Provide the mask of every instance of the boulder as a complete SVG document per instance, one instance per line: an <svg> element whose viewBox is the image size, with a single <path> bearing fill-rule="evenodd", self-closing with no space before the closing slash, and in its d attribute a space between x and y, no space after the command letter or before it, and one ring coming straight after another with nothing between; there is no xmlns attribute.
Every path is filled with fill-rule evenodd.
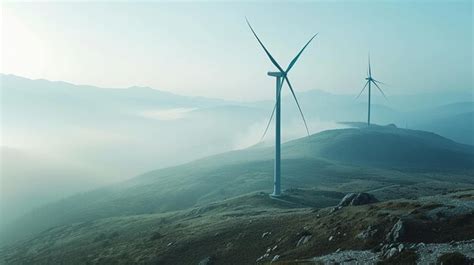
<svg viewBox="0 0 474 265"><path fill-rule="evenodd" d="M366 193L350 193L343 197L343 198L338 205L338 207L352 206L369 204L374 203L379 201L372 194Z"/></svg>
<svg viewBox="0 0 474 265"><path fill-rule="evenodd" d="M390 231L386 236L386 240L390 242L396 242L404 235L405 231L405 227L404 223L400 218L394 225Z"/></svg>
<svg viewBox="0 0 474 265"><path fill-rule="evenodd" d="M398 249L394 247L394 248L389 249L385 254L386 259L387 258L390 258L394 256L398 253Z"/></svg>
<svg viewBox="0 0 474 265"><path fill-rule="evenodd" d="M280 256L279 255L275 255L271 261L271 263L276 262L279 258Z"/></svg>
<svg viewBox="0 0 474 265"><path fill-rule="evenodd" d="M364 240L367 240L374 236L378 231L378 229L376 229L369 225L365 230L356 235L356 238Z"/></svg>
<svg viewBox="0 0 474 265"><path fill-rule="evenodd" d="M210 265L214 264L214 258L210 256L206 257L199 262L198 265Z"/></svg>
<svg viewBox="0 0 474 265"><path fill-rule="evenodd" d="M264 238L271 235L271 232L264 232L261 237L262 238Z"/></svg>

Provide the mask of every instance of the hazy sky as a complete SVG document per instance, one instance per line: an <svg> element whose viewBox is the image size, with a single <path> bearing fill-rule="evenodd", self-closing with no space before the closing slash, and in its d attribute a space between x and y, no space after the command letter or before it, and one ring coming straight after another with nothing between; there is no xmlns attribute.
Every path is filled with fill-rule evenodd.
<svg viewBox="0 0 474 265"><path fill-rule="evenodd" d="M288 3L138 3L2 3L2 47L1 72L33 78L41 78L108 87L148 86L181 94L196 95L243 100L255 100L273 97L274 80L266 75L266 71L274 69L252 35L245 22L246 15L263 41L284 68L310 36L316 32L321 33L308 48L290 74L296 90L320 89L336 93L357 93L362 87L367 65L367 52L371 53L375 78L390 84L386 89L388 95L393 94L440 90L470 91L473 85L472 62L473 8L470 0L442 2L381 1L377 3L360 1Z"/></svg>

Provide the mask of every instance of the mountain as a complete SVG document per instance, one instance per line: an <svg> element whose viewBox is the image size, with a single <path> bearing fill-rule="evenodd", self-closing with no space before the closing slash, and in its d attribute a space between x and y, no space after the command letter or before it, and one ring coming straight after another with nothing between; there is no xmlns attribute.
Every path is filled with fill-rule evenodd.
<svg viewBox="0 0 474 265"><path fill-rule="evenodd" d="M87 85L77 85L60 81L52 81L41 79L33 80L13 75L8 75L0 74L2 89L5 97L4 102L10 104L24 103L28 101L35 101L35 106L23 106L26 107L53 107L49 104L57 105L57 104L74 107L83 104L91 105L95 104L103 110L109 107L121 107L125 106L146 107L166 106L178 107L203 107L214 106L224 104L231 104L231 102L218 99L213 99L201 97L195 97L183 96L147 87L140 87L136 86L127 88L103 88Z"/></svg>
<svg viewBox="0 0 474 265"><path fill-rule="evenodd" d="M121 89L103 88L42 80L33 80L11 75L0 75L2 145L11 148L24 155L2 157L2 163L8 164L2 172L3 187L15 187L2 192L0 208L2 222L11 221L34 208L85 190L90 190L112 183L120 182L147 171L179 165L204 157L251 146L269 146L273 128L271 125L265 143L259 143L273 106L273 101L247 102L235 102L216 99L183 96L145 87L133 87ZM404 127L427 130L466 144L472 144L472 114L474 105L467 96L440 95L434 93L427 95L391 96L389 101L375 96L372 115L374 122L385 124L393 123ZM366 117L366 105L364 99L356 100L353 95L337 95L318 90L297 92L311 133L344 127L339 121L364 121ZM352 168L345 161L356 161L365 167L379 167L386 171L391 165L379 165L369 156L358 158L359 150L352 154L342 146L336 146L307 156L318 158L318 164L334 163L340 168ZM284 142L306 135L297 107L288 95L283 95L282 132ZM242 153L253 157L261 163L271 164L272 155L270 149L261 153ZM266 181L261 187L271 186L271 171L261 170ZM389 157L395 162L403 156L409 157L409 153L400 152ZM437 166L436 158L432 157L424 165ZM376 146L359 142L358 148L376 148ZM395 167L417 167L402 162ZM446 162L456 156L447 155ZM318 172L322 169L315 166L314 172ZM212 200L217 192L207 197ZM165 209L177 208L167 205ZM411 105L406 102L421 103ZM193 203L183 203L186 207Z"/></svg>
<svg viewBox="0 0 474 265"><path fill-rule="evenodd" d="M417 115L411 117L410 122L411 126L439 133L440 134L456 141L467 144L474 145L474 102L461 102L439 106L439 107L429 109L421 112Z"/></svg>
<svg viewBox="0 0 474 265"><path fill-rule="evenodd" d="M2 163L8 164L8 170L2 170L3 187L18 187L13 189L2 191L2 199L0 211L4 222L54 199L64 198L80 191L94 189L103 185L121 181L153 169L166 167L191 161L198 158L211 155L254 144L253 130L248 132L241 128L251 128L256 123L263 122L267 115L257 109L238 105L234 102L216 99L183 96L144 87L133 87L121 89L103 88L42 80L33 80L11 75L0 75L2 145L27 155L16 156L13 164L9 158L14 156L2 156Z"/></svg>
<svg viewBox="0 0 474 265"><path fill-rule="evenodd" d="M474 185L473 175L474 169L474 147L458 143L429 132L402 129L391 126L374 126L368 127L330 130L285 143L282 148L283 187L287 189L294 188L312 188L324 191L345 192L385 190L378 196L382 199L391 199L403 197L413 197L439 193L440 189L447 190ZM18 220L4 234L4 238L13 238L18 236L18 228L21 227L21 233L34 233L54 226L118 216L166 212L189 208L255 191L270 191L272 184L273 160L273 147L255 147L213 156L178 166L152 171L127 181L101 189L77 195L38 209Z"/></svg>

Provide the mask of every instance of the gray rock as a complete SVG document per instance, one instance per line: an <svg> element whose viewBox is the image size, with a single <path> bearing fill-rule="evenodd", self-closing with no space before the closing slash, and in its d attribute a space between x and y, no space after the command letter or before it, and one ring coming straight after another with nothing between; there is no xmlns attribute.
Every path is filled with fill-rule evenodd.
<svg viewBox="0 0 474 265"><path fill-rule="evenodd" d="M471 259L474 259L474 239L470 240L456 242L456 244L442 243L418 244L417 252L419 257L418 264L427 265L431 264L435 264L440 256L446 253L458 252L462 254Z"/></svg>
<svg viewBox="0 0 474 265"><path fill-rule="evenodd" d="M312 235L305 235L301 237L298 241L296 245L298 247L305 244L306 243L312 238Z"/></svg>
<svg viewBox="0 0 474 265"><path fill-rule="evenodd" d="M270 233L272 232L264 232L261 237L262 238L264 238L272 234Z"/></svg>
<svg viewBox="0 0 474 265"><path fill-rule="evenodd" d="M386 237L386 240L390 242L396 242L404 235L405 231L405 227L403 222L400 218L394 225Z"/></svg>
<svg viewBox="0 0 474 265"><path fill-rule="evenodd" d="M468 201L464 202L458 201L452 201L449 205L437 207L427 212L426 216L430 219L433 220L441 220L454 217L459 216L469 215L474 213L474 201Z"/></svg>
<svg viewBox="0 0 474 265"><path fill-rule="evenodd" d="M340 202L337 207L342 208L340 207L351 206L362 205L374 203L379 201L372 194L366 193L350 193L343 197L343 198Z"/></svg>
<svg viewBox="0 0 474 265"><path fill-rule="evenodd" d="M404 244L400 244L398 247L398 251L401 252L402 252L404 248Z"/></svg>
<svg viewBox="0 0 474 265"><path fill-rule="evenodd" d="M214 258L210 256L207 257L201 260L198 264L199 265L210 265L214 264Z"/></svg>
<svg viewBox="0 0 474 265"><path fill-rule="evenodd" d="M271 261L271 263L272 263L278 260L280 256L279 255L275 255Z"/></svg>
<svg viewBox="0 0 474 265"><path fill-rule="evenodd" d="M385 255L386 258L390 258L394 256L398 253L398 249L394 247L395 248L388 249L390 250L386 252Z"/></svg>
<svg viewBox="0 0 474 265"><path fill-rule="evenodd" d="M380 260L377 254L371 251L366 250L362 251L356 250L346 250L332 253L324 256L315 257L310 260L318 265L320 263L325 264L355 264L374 265Z"/></svg>
<svg viewBox="0 0 474 265"><path fill-rule="evenodd" d="M364 240L366 240L370 238L376 234L378 230L373 228L369 225L365 230L356 235L356 238Z"/></svg>
<svg viewBox="0 0 474 265"><path fill-rule="evenodd" d="M270 254L266 253L260 257L255 261L258 262L259 262L263 260L268 258L270 256L268 255Z"/></svg>

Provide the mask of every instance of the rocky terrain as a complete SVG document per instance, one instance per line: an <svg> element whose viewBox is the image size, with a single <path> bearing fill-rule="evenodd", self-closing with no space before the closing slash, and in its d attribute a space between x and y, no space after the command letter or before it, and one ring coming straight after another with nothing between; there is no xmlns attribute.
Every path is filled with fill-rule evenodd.
<svg viewBox="0 0 474 265"><path fill-rule="evenodd" d="M200 207L163 214L150 214L108 218L52 228L32 238L1 249L2 264L199 264L337 264L433 264L444 258L444 264L471 264L474 256L474 189L415 199L401 199L378 202L371 194L349 194L335 207L313 208L318 193L310 190L286 190L286 195L276 200L261 192L253 193ZM339 194L325 194L337 198Z"/></svg>

